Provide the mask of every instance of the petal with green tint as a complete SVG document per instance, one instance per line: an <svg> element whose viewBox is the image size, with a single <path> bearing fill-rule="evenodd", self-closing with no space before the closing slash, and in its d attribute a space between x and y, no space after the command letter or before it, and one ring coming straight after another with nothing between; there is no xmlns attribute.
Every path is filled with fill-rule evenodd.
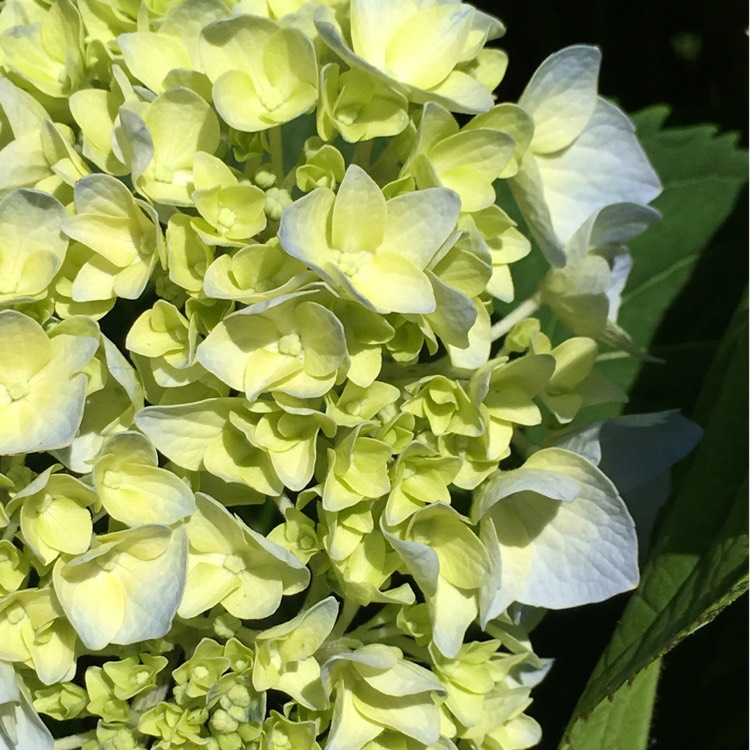
<svg viewBox="0 0 750 750"><path fill-rule="evenodd" d="M557 155L539 155L536 159L544 195L558 241L564 245L581 225L592 213L610 204L628 202L646 204L661 193L661 184L637 140L632 122L619 108L599 98L593 113L583 132L569 148ZM578 175L572 184L572 175Z"/></svg>
<svg viewBox="0 0 750 750"><path fill-rule="evenodd" d="M288 254L309 265L318 271L322 271L331 258L330 246L326 235L329 218L334 203L335 195L330 189L319 188L298 200L282 212L278 235L282 247Z"/></svg>
<svg viewBox="0 0 750 750"><path fill-rule="evenodd" d="M435 100L455 112L473 114L485 112L493 106L494 98L488 89L476 79L459 70L454 70L439 84L434 87L423 97L415 97L415 100L422 98L429 100Z"/></svg>
<svg viewBox="0 0 750 750"><path fill-rule="evenodd" d="M438 741L440 734L440 715L437 705L429 695L410 698L401 697L397 700L376 691L365 685L358 685L353 696L353 703L358 712L369 720L412 738L426 747Z"/></svg>
<svg viewBox="0 0 750 750"><path fill-rule="evenodd" d="M195 506L192 491L183 481L170 472L163 469L134 463L115 470L96 471L97 487L102 505L112 517L130 526L145 524L156 524L171 525L191 514Z"/></svg>
<svg viewBox="0 0 750 750"><path fill-rule="evenodd" d="M497 530L502 560L502 585L492 610L499 614L513 599L537 606L564 608L599 601L634 587L638 583L637 544L633 522L614 486L597 468L578 455L561 449L549 448L534 454L522 468L510 473L507 485L502 473L495 475L483 490L485 501L493 504L490 514ZM558 500L563 480L576 482L579 490ZM524 469L542 473L539 481L523 476ZM529 489L518 493L514 488L520 479ZM552 489L553 475L559 476L560 480Z"/></svg>
<svg viewBox="0 0 750 750"><path fill-rule="evenodd" d="M411 541L433 548L438 558L440 576L453 585L465 589L477 589L481 586L489 566L489 559L479 539L453 510L443 505L427 506L413 516L407 532L408 537Z"/></svg>
<svg viewBox="0 0 750 750"><path fill-rule="evenodd" d="M38 513L35 524L37 533L48 546L67 554L80 554L88 549L93 530L91 515L88 510L75 501L63 496L53 498L47 512Z"/></svg>
<svg viewBox="0 0 750 750"><path fill-rule="evenodd" d="M179 466L194 471L201 470L203 458L209 444L221 435L233 407L239 408L239 403L234 399L210 399L199 403L159 407L148 407L138 412L135 418L136 425L143 431L158 450Z"/></svg>
<svg viewBox="0 0 750 750"><path fill-rule="evenodd" d="M387 223L385 235L381 247L381 252L400 254L412 261L421 269L425 268L433 258L440 247L455 228L461 208L460 197L452 191L442 188L433 188L404 194L387 201Z"/></svg>
<svg viewBox="0 0 750 750"><path fill-rule="evenodd" d="M194 617L210 609L220 602L234 590L241 585L239 579L232 573L220 565L201 561L201 556L191 556L188 570L186 588L178 610L179 616L187 619Z"/></svg>
<svg viewBox="0 0 750 750"><path fill-rule="evenodd" d="M101 649L112 641L121 626L127 604L124 592L117 582L103 574L97 575L100 570L94 561L92 570L87 566L67 569L59 559L53 572L54 589L78 635L87 647L96 650Z"/></svg>
<svg viewBox="0 0 750 750"><path fill-rule="evenodd" d="M336 316L321 305L313 302L303 302L295 309L294 316L300 330L300 340L305 353L304 364L305 371L315 377L326 377L337 371L347 359L346 342L343 326Z"/></svg>
<svg viewBox="0 0 750 750"><path fill-rule="evenodd" d="M58 200L46 193L34 190L16 190L4 197L0 202L0 222L3 227L3 243L0 249L0 305L38 299L45 296L48 286L62 265L67 247L67 241L60 231L67 217L64 207Z"/></svg>
<svg viewBox="0 0 750 750"><path fill-rule="evenodd" d="M169 34L146 31L122 34L116 38L128 69L133 76L157 94L164 92L164 80L171 71L177 68L192 69L193 65L184 40Z"/></svg>
<svg viewBox="0 0 750 750"><path fill-rule="evenodd" d="M344 252L372 251L382 245L386 216L386 202L380 189L368 174L357 165L351 165L347 171L336 196L331 221L332 230L331 237L332 246Z"/></svg>
<svg viewBox="0 0 750 750"><path fill-rule="evenodd" d="M388 40L385 57L385 67L397 80L422 89L431 89L441 83L453 70L465 44L473 22L473 8L462 3L447 3L425 7L403 23ZM427 49L431 50L430 56L424 55Z"/></svg>
<svg viewBox="0 0 750 750"><path fill-rule="evenodd" d="M133 535L123 547L125 552L118 561L118 579L128 601L123 620L113 642L124 644L163 637L170 629L185 587L187 569L188 541L184 528L171 529L164 526L142 526L132 530Z"/></svg>
<svg viewBox="0 0 750 750"><path fill-rule="evenodd" d="M277 25L269 19L246 15L214 22L202 30L200 44L201 60L208 76L213 83L224 73L234 70L263 70L262 51L265 44L278 29Z"/></svg>
<svg viewBox="0 0 750 750"><path fill-rule="evenodd" d="M531 148L537 153L552 153L569 146L581 133L593 114L597 98L597 82L601 60L601 51L594 46L576 45L564 49L548 57L537 70L526 87L518 103L534 119L534 133Z"/></svg>
<svg viewBox="0 0 750 750"><path fill-rule="evenodd" d="M406 257L388 252L380 252L362 268L354 273L350 279L351 286L377 309L381 311L407 313L429 313L434 311L436 307L435 297L429 279L419 267Z"/></svg>

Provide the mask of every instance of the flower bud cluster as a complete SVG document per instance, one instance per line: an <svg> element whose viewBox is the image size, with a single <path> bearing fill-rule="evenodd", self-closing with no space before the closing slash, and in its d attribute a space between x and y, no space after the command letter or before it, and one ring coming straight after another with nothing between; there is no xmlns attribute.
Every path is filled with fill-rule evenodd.
<svg viewBox="0 0 750 750"><path fill-rule="evenodd" d="M598 49L577 45L544 61L517 103L495 101L508 57L491 43L505 33L502 23L460 0L112 0L8 0L0 11L0 715L21 748L51 749L54 741L38 714L76 728L84 750L284 750L520 750L537 744L541 729L524 711L549 664L534 655L523 627L525 607L568 607L598 601L637 585L634 525L617 489L583 452L554 445L587 406L625 399L595 367L600 342L636 349L615 318L630 262L626 244L658 216L648 205L661 189L625 114L597 94ZM496 311L514 300L514 265L531 252L533 238L551 265L536 295L502 320ZM550 338L532 313L546 304L573 335ZM524 219L520 227L495 197L505 183Z"/></svg>

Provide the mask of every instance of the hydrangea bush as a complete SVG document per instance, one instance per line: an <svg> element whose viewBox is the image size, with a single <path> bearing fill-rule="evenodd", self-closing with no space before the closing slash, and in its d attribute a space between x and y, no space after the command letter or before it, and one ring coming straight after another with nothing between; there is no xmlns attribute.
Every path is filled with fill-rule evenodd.
<svg viewBox="0 0 750 750"><path fill-rule="evenodd" d="M637 586L638 556L634 523L614 483L600 470L601 432L577 418L584 407L626 398L595 366L601 344L643 356L616 319L631 261L626 245L659 216L648 204L661 190L626 114L596 93L601 53L592 46L570 46L543 62L517 103L495 102L508 57L491 43L505 32L500 21L455 0L8 0L0 13L0 603L0 746L11 748L270 750L521 750L538 744L541 728L525 711L550 662L535 655L527 635L538 608L566 608L599 601ZM539 290L502 317L498 303L514 302L513 264L531 252L531 238L550 264ZM568 333L546 336L536 312L550 309Z"/></svg>

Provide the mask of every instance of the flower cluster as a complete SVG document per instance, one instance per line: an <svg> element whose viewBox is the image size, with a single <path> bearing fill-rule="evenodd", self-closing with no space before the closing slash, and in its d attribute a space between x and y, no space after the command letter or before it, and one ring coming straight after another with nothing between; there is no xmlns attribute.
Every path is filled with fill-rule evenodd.
<svg viewBox="0 0 750 750"><path fill-rule="evenodd" d="M615 318L630 262L626 244L659 215L647 205L661 190L624 113L597 94L599 50L579 45L544 61L517 103L496 103L493 93L506 69L506 53L486 45L505 33L501 22L457 0L7 0L0 13L0 690L0 739L7 747L51 749L53 741L39 714L79 734L64 746L93 750L283 750L520 750L537 744L541 729L524 711L549 664L532 652L525 625L530 608L564 608L601 600L637 585L636 530L622 499L581 440L561 443L582 408L625 398L595 367L600 342L636 349ZM498 181L505 181L551 268L535 295L499 321L495 303L514 301L512 265L531 251L531 242L496 200ZM544 303L573 335L550 340L532 313Z"/></svg>

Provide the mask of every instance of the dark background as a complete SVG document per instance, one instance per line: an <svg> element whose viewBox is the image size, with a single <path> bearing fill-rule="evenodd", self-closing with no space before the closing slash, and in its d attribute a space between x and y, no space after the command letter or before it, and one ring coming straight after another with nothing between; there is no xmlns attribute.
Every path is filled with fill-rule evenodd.
<svg viewBox="0 0 750 750"><path fill-rule="evenodd" d="M497 91L498 101L516 101L538 65L550 54L570 44L595 43L604 52L599 91L631 113L656 103L667 103L673 108L667 126L714 123L722 130L739 132L741 145L747 147L748 77L748 8L744 0L631 0L574 0L491 3L486 1L473 4L503 20L509 31L496 44L509 52L509 70ZM666 656L656 701L651 747L663 750L740 750L747 747L748 705L748 608L746 595ZM546 680L534 692L534 703L529 711L544 728L543 749L556 748L577 700L627 601L627 595L603 604L548 614L531 638L541 656L553 656L556 662ZM693 279L660 328L656 338L669 338L685 322L698 287L708 287L710 307L699 322L705 336L720 336L735 309L747 281L747 193L745 189L732 216L714 240L735 247L730 257L724 256L721 270L699 266ZM718 279L736 279L729 289L724 281L719 294ZM694 403L683 403L683 413L690 414ZM651 387L640 382L634 390Z"/></svg>

